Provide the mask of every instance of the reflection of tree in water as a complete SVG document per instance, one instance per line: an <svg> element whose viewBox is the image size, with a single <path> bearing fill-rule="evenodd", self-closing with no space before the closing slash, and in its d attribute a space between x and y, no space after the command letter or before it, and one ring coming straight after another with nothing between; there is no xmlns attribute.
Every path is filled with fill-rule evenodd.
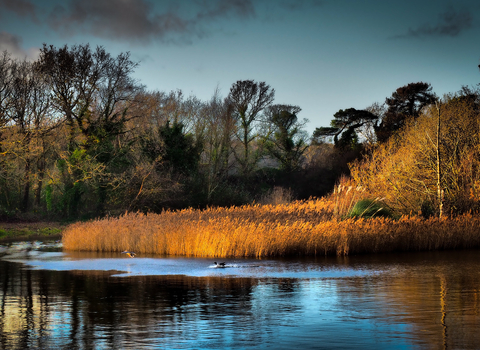
<svg viewBox="0 0 480 350"><path fill-rule="evenodd" d="M0 332L1 348L20 348L25 349L43 343L42 347L95 348L100 337L108 346L119 346L126 342L151 341L160 342L164 339L181 339L192 340L196 337L195 327L212 329L212 333L219 332L219 322L235 322L246 330L251 328L251 294L258 280L211 277L199 278L176 276L141 276L125 278L111 277L108 272L91 271L85 272L39 271L22 269L19 264L13 264L0 261L3 277L1 281L2 301ZM246 340L255 341L255 334L243 334ZM184 326L189 322L193 328Z"/></svg>
<svg viewBox="0 0 480 350"><path fill-rule="evenodd" d="M362 317L371 311L376 317L378 326L393 322L410 328L413 334L412 343L423 346L442 349L457 348L477 348L480 343L480 334L477 330L480 319L480 277L477 251L462 251L458 252L440 252L403 254L368 258L358 258L356 262L367 261L371 263L378 258L378 270L382 271L385 266L398 262L398 274L373 276L369 279L355 278L340 280L336 291L342 308L350 311L352 317ZM371 310L366 310L366 305L370 305ZM472 264L464 263L471 260ZM466 256L472 256L469 260Z"/></svg>
<svg viewBox="0 0 480 350"><path fill-rule="evenodd" d="M428 254L402 254L400 259L391 254L371 257L353 257L321 261L328 269L340 266L349 266L357 270L365 266L380 273L366 276L307 281L284 278L268 279L168 276L111 277L114 272L28 270L19 264L0 261L0 349L57 348L77 349L101 347L110 348L129 348L154 346L169 348L174 344L180 347L247 347L279 340L278 330L301 325L305 316L342 318L340 323L351 325L366 319L374 328L373 333L381 343L387 337L391 338L407 336L415 346L439 348L474 348L480 341L480 335L477 331L480 318L479 267L475 252L466 258L469 252Z"/></svg>

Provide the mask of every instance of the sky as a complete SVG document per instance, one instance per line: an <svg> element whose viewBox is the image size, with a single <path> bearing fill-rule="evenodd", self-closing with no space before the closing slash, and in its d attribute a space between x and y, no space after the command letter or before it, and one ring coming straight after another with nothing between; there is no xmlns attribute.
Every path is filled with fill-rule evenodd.
<svg viewBox="0 0 480 350"><path fill-rule="evenodd" d="M133 75L150 91L170 91L180 89L187 96L191 95L208 102L217 88L225 98L232 84L239 80L264 81L275 89L275 103L297 105L303 108L297 117L309 119L305 129L310 133L320 126L328 126L337 110L350 108L363 109L375 103L382 103L398 88L413 82L428 82L438 96L458 91L463 86L475 87L480 81L480 0L404 0L400 1L378 0L122 0L0 0L0 51L7 50L14 58L34 60L44 43L58 47L89 43L93 47L102 46L112 55L129 51L133 60L140 64Z"/></svg>

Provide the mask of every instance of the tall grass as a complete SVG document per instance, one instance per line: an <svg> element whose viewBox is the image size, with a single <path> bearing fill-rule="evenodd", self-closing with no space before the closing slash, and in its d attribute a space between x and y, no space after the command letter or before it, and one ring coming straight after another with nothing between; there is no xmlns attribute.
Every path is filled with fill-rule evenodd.
<svg viewBox="0 0 480 350"><path fill-rule="evenodd" d="M299 201L288 204L272 205L257 205L227 208L213 208L201 211L189 209L176 212L166 212L159 214L128 213L118 218L108 218L70 225L63 233L63 245L66 250L115 251L132 250L139 254L151 254L204 257L266 257L328 255L343 255L376 252L405 251L469 248L480 248L480 218L469 215L440 220L433 218L405 217L395 220L387 218L353 219L338 220L334 214L336 205L334 200L320 199L313 199L308 201Z"/></svg>
<svg viewBox="0 0 480 350"><path fill-rule="evenodd" d="M332 194L330 195L329 200L334 203L332 215L338 219L343 218L349 216L356 204L364 195L365 190L362 186L358 186L353 183L348 177L342 176L339 181L336 185Z"/></svg>

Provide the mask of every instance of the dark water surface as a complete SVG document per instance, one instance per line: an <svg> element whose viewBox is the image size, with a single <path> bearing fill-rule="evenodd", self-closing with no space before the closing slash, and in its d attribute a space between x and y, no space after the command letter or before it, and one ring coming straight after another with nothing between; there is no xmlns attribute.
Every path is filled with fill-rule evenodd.
<svg viewBox="0 0 480 350"><path fill-rule="evenodd" d="M212 259L186 259L136 256L133 260L120 254L64 253L58 243L29 242L0 246L0 349L480 349L480 251L457 251L307 259L287 260L227 260L227 268L214 268Z"/></svg>

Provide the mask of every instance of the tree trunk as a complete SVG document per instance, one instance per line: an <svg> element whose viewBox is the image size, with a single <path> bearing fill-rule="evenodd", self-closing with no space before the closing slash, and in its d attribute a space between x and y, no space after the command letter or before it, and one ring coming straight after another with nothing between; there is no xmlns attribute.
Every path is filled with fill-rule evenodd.
<svg viewBox="0 0 480 350"><path fill-rule="evenodd" d="M30 159L27 159L26 161L24 177L24 187L22 204L21 208L22 212L26 213L29 207L30 187Z"/></svg>
<svg viewBox="0 0 480 350"><path fill-rule="evenodd" d="M244 161L243 168L243 175L247 176L249 172L248 166L249 158L249 151L248 132L248 125L244 125L244 133L243 137L244 149L244 156L243 163Z"/></svg>
<svg viewBox="0 0 480 350"><path fill-rule="evenodd" d="M43 153L37 165L38 167L38 171L37 186L35 194L35 205L40 208L41 202L41 196L43 185L43 181L45 173L45 156Z"/></svg>
<svg viewBox="0 0 480 350"><path fill-rule="evenodd" d="M438 117L437 128L436 151L437 183L437 195L439 214L439 218L442 218L443 212L443 191L441 187L442 174L441 169L441 164L440 141L441 122L440 115L440 107L437 103L437 109Z"/></svg>

